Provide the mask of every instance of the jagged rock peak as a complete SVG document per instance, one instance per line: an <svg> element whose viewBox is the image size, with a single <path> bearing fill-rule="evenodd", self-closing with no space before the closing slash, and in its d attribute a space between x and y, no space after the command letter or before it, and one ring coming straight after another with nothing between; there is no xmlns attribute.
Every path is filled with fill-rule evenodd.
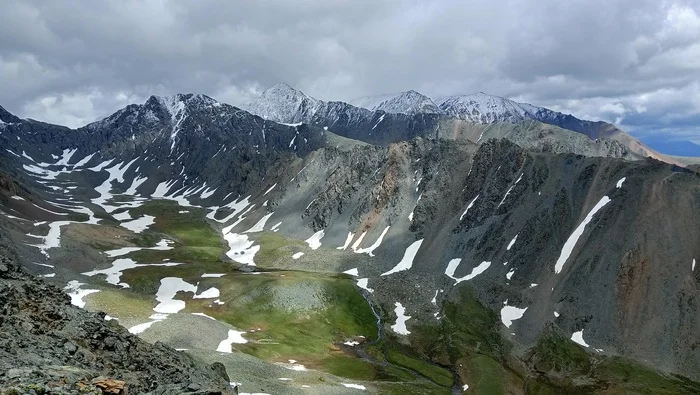
<svg viewBox="0 0 700 395"><path fill-rule="evenodd" d="M177 94L170 96L152 96L147 100L145 104L147 107L152 106L158 106L163 109L172 116L176 116L186 108L192 108L216 106L220 106L222 104L212 98L202 94Z"/></svg>
<svg viewBox="0 0 700 395"><path fill-rule="evenodd" d="M15 116L6 110L1 106L0 107L0 123L14 123L19 122L22 120L21 119Z"/></svg>

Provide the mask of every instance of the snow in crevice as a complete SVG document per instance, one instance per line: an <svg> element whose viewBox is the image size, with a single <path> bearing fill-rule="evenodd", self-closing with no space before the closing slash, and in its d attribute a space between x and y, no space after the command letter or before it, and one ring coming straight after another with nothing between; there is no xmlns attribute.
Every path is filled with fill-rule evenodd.
<svg viewBox="0 0 700 395"><path fill-rule="evenodd" d="M354 233L350 232L349 231L345 242L343 245L344 246L336 247L336 249L341 250L346 250L352 241L353 237L354 237Z"/></svg>
<svg viewBox="0 0 700 395"><path fill-rule="evenodd" d="M365 230L360 236L352 245L351 248L351 250L356 251L363 240L367 233Z"/></svg>
<svg viewBox="0 0 700 395"><path fill-rule="evenodd" d="M569 258L573 251L573 250L584 231L587 224L591 222L596 213L612 200L607 196L604 196L591 210L566 241L563 247L560 255L555 265L555 273L560 273L564 265Z"/></svg>
<svg viewBox="0 0 700 395"><path fill-rule="evenodd" d="M265 196L269 193L276 187L277 183L273 184L268 190L267 188L266 192L262 195Z"/></svg>
<svg viewBox="0 0 700 395"><path fill-rule="evenodd" d="M622 188L623 185L626 180L626 177L623 177L623 178L619 180L616 184L616 188L618 189Z"/></svg>
<svg viewBox="0 0 700 395"><path fill-rule="evenodd" d="M519 176L519 177L515 182L515 183L511 185L498 205L497 208L501 206L505 201L511 192L514 187L522 180L523 176L524 173Z"/></svg>
<svg viewBox="0 0 700 395"><path fill-rule="evenodd" d="M514 238L510 241L507 247L507 251L508 251L512 248L516 241L518 237L518 234L516 234Z"/></svg>
<svg viewBox="0 0 700 395"><path fill-rule="evenodd" d="M274 213L269 213L261 218L255 225L249 229L243 232L246 233L253 233L262 232L267 221Z"/></svg>
<svg viewBox="0 0 700 395"><path fill-rule="evenodd" d="M373 253L381 244L384 238L390 227L391 226L387 226L382 232L377 240L370 246L366 248L359 249L355 249L354 252L357 253L367 253L370 257L374 257L375 255Z"/></svg>
<svg viewBox="0 0 700 395"><path fill-rule="evenodd" d="M359 276L359 273L358 268L353 268L342 272L343 274L347 274L353 276Z"/></svg>
<svg viewBox="0 0 700 395"><path fill-rule="evenodd" d="M469 210L470 209L472 208L476 200L478 199L479 195L477 195L468 205L467 207L460 217L460 221L462 221L462 220Z"/></svg>
<svg viewBox="0 0 700 395"><path fill-rule="evenodd" d="M381 274L381 276L384 276L396 273L402 271L409 270L412 266L416 255L421 246L423 239L420 239L409 246L406 250L403 257L399 263L395 267L390 270L386 272Z"/></svg>

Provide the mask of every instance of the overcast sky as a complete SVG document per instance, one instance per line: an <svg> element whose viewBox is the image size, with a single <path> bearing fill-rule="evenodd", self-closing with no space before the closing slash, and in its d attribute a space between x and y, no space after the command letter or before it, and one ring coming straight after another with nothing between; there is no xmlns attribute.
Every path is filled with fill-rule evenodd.
<svg viewBox="0 0 700 395"><path fill-rule="evenodd" d="M638 135L653 133L676 139L692 139L700 144L700 0L510 0L504 1L334 0L258 0L254 1L204 0L104 0L96 1L4 0L0 17L0 105L20 116L77 127L108 115L128 104L143 102L150 94L203 93L236 106L278 82L285 82L319 99L348 100L359 96L415 90L434 97L483 91L573 114L577 117L613 121Z"/></svg>

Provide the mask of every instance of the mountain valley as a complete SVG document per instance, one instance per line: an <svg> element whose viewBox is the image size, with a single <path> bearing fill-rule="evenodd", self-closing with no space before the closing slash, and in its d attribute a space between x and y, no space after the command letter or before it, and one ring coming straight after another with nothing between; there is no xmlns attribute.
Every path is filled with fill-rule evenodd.
<svg viewBox="0 0 700 395"><path fill-rule="evenodd" d="M34 307L43 292L60 301L60 288L79 309L63 305L64 315L108 327L121 339L146 354L154 346L173 370L148 391L143 385L147 362L83 366L90 374L124 381L139 393L202 393L231 391L220 384L238 385L243 393L290 394L422 393L427 394L700 394L700 228L700 170L659 153L609 123L580 120L565 114L480 93L434 100L415 91L345 102L324 102L280 83L241 109L195 93L156 98L128 106L105 119L74 129L16 117L0 107L0 241L9 270L1 271L0 286L23 290L20 280L40 290L16 294L16 310L2 312L9 317L46 308ZM33 375L30 366L80 365L69 357L36 349L35 357L12 358L20 347L9 340L24 328L12 319L2 319L0 390L16 390L30 384L48 386L51 380ZM172 377L192 374L191 384Z"/></svg>

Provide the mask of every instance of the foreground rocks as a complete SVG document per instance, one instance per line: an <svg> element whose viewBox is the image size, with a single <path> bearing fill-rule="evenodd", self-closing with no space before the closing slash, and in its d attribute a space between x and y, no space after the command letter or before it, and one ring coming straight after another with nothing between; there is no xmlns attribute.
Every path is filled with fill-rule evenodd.
<svg viewBox="0 0 700 395"><path fill-rule="evenodd" d="M230 394L229 379L223 366L219 363L208 366L183 353L175 351L160 343L149 344L134 336L114 321L104 321L104 313L91 313L70 305L70 298L59 289L27 274L18 267L11 252L0 246L0 394L69 394L73 393L94 394Z"/></svg>

